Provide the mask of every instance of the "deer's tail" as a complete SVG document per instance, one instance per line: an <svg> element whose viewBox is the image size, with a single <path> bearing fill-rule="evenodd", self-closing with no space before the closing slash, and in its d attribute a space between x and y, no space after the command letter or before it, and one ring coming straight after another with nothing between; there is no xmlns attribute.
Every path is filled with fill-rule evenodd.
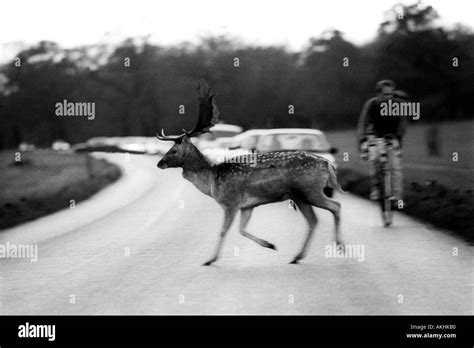
<svg viewBox="0 0 474 348"><path fill-rule="evenodd" d="M344 194L347 192L343 190L338 182L337 178L336 169L332 163L329 163L328 169L329 171L329 175L328 180L326 184L327 187L330 187Z"/></svg>

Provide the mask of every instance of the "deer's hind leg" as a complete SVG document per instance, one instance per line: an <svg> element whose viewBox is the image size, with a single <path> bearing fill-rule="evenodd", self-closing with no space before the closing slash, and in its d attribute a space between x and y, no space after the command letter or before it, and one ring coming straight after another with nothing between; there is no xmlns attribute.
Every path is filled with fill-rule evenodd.
<svg viewBox="0 0 474 348"><path fill-rule="evenodd" d="M339 246L343 246L340 230L340 213L341 207L340 203L336 201L329 198L321 192L320 194L315 194L308 197L308 202L312 205L316 207L330 211L334 217L335 223L335 238L336 242Z"/></svg>
<svg viewBox="0 0 474 348"><path fill-rule="evenodd" d="M277 250L276 249L275 245L263 239L261 239L251 234L246 231L245 230L251 217L253 210L253 208L243 208L245 209L241 209L241 217L239 230L242 236L246 237L250 239L263 247L269 248L275 250Z"/></svg>
<svg viewBox="0 0 474 348"><path fill-rule="evenodd" d="M303 244L302 248L298 254L290 263L295 264L305 257L307 250L311 240L314 233L314 230L317 224L317 218L312 206L309 204L304 203L298 200L294 200L300 210L307 221L308 225L308 229L307 236Z"/></svg>

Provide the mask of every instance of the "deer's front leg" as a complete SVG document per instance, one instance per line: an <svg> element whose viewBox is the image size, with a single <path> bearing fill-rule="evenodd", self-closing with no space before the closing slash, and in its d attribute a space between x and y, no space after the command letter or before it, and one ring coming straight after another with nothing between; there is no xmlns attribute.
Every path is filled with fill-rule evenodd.
<svg viewBox="0 0 474 348"><path fill-rule="evenodd" d="M236 209L224 207L224 221L220 235L216 250L214 256L209 260L202 265L210 265L218 259L220 251L222 247L224 239L232 223L237 211Z"/></svg>

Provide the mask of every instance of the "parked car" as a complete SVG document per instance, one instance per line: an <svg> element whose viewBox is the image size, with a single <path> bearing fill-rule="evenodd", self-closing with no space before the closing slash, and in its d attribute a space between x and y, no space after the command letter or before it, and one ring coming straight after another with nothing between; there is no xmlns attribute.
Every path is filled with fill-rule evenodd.
<svg viewBox="0 0 474 348"><path fill-rule="evenodd" d="M170 142L164 142L160 141L154 137L123 137L119 139L117 147L122 150L132 153L141 154L164 154L170 149L173 144Z"/></svg>
<svg viewBox="0 0 474 348"><path fill-rule="evenodd" d="M67 151L71 149L71 147L70 143L60 139L56 140L52 143L52 150L57 151Z"/></svg>
<svg viewBox="0 0 474 348"><path fill-rule="evenodd" d="M227 138L232 137L242 132L243 128L239 126L230 124L217 124L212 128L210 133L205 133L198 137L195 143L201 151L208 148L218 148L222 145L215 141L221 138Z"/></svg>
<svg viewBox="0 0 474 348"><path fill-rule="evenodd" d="M256 150L260 152L281 151L298 150L311 152L326 159L335 165L337 164L333 155L337 153L337 149L333 148L328 141L324 133L320 130L299 128L282 128L280 129L270 129L260 134L256 146Z"/></svg>
<svg viewBox="0 0 474 348"><path fill-rule="evenodd" d="M257 150L257 146L260 136L266 133L269 129L251 129L233 137L229 140L230 148L236 149L238 148L252 151Z"/></svg>
<svg viewBox="0 0 474 348"><path fill-rule="evenodd" d="M18 149L22 152L34 151L36 149L35 145L23 142L21 144L20 142Z"/></svg>
<svg viewBox="0 0 474 348"><path fill-rule="evenodd" d="M233 143L232 140L234 136L241 133L243 129L240 126L228 124L216 124L211 130L212 133L205 133L197 138L192 139L193 142L210 161L216 163L225 161L226 158L230 156L229 149Z"/></svg>

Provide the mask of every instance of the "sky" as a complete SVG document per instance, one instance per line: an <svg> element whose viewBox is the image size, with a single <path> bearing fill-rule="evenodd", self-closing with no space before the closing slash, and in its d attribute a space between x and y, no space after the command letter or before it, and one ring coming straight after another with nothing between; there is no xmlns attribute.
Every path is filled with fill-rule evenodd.
<svg viewBox="0 0 474 348"><path fill-rule="evenodd" d="M299 50L307 43L309 38L317 36L327 28L336 28L344 32L347 39L356 44L362 44L374 38L379 24L384 18L384 12L399 2L410 4L414 1L379 0L219 0L51 0L23 0L19 1L1 0L0 35L0 46L3 50L0 60L11 54L13 50L18 49L19 41L29 44L44 40L54 41L65 47L69 47L100 42L117 43L128 37L151 35L148 41L164 45L196 40L201 36L226 34L252 44L271 44L284 45L293 50ZM442 18L442 23L449 25L460 22L473 28L474 24L474 0L430 0L424 2L433 5Z"/></svg>

